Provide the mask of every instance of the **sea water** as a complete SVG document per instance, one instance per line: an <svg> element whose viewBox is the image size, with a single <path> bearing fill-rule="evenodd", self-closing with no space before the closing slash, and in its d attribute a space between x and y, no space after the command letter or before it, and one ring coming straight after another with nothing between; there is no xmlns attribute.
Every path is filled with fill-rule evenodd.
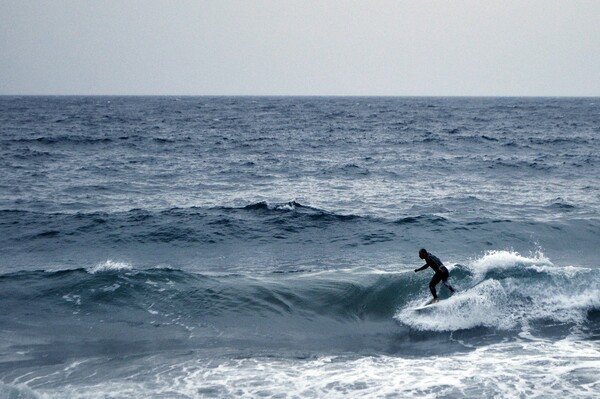
<svg viewBox="0 0 600 399"><path fill-rule="evenodd" d="M383 98L229 97L0 97L0 398L70 398L391 397L545 397L592 398L600 394L600 98ZM458 293L452 296L439 284L440 303L424 312L411 309L428 301L431 269L415 274L422 246L445 262Z"/></svg>

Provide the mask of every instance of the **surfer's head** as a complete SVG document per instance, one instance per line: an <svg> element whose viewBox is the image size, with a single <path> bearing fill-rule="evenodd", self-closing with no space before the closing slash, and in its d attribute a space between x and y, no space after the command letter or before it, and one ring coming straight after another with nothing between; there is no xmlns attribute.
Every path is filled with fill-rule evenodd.
<svg viewBox="0 0 600 399"><path fill-rule="evenodd" d="M428 253L427 253L426 249L422 248L419 251L419 256L421 259L425 259L426 258Z"/></svg>

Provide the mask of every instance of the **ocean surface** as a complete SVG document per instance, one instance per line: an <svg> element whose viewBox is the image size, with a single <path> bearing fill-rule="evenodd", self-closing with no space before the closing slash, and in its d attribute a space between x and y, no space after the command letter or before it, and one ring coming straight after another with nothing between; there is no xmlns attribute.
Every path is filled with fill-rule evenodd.
<svg viewBox="0 0 600 399"><path fill-rule="evenodd" d="M0 398L494 398L591 398L600 396L600 98L394 98L222 97L13 97L0 97ZM413 310L428 301L431 269L417 273L421 246L438 256L448 268L455 295L439 284L440 304L424 310Z"/></svg>

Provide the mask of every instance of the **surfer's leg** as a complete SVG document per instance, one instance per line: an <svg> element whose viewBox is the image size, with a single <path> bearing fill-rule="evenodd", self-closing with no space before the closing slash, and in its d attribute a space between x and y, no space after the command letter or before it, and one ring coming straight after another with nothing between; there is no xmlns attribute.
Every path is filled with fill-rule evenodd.
<svg viewBox="0 0 600 399"><path fill-rule="evenodd" d="M437 300L436 285L441 281L441 277L436 273L431 280L429 284L429 288L433 296L434 300Z"/></svg>
<svg viewBox="0 0 600 399"><path fill-rule="evenodd" d="M440 270L442 270L442 275L441 277L442 283L453 293L457 291L448 283L449 273L448 269L444 267Z"/></svg>
<svg viewBox="0 0 600 399"><path fill-rule="evenodd" d="M456 291L448 282L447 278L446 280L442 280L442 283L453 293L457 292Z"/></svg>

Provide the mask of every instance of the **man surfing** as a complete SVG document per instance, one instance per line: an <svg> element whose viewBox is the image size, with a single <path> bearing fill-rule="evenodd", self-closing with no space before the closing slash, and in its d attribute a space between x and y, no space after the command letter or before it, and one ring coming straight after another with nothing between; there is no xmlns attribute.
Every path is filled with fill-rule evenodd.
<svg viewBox="0 0 600 399"><path fill-rule="evenodd" d="M431 303L435 303L439 301L436 291L436 286L440 281L453 293L457 292L448 282L449 272L440 260L439 258L429 253L423 248L419 250L419 257L425 260L426 264L423 266L414 270L416 272L422 271L430 267L434 270L435 273L429 284L429 288L433 296L433 299Z"/></svg>

